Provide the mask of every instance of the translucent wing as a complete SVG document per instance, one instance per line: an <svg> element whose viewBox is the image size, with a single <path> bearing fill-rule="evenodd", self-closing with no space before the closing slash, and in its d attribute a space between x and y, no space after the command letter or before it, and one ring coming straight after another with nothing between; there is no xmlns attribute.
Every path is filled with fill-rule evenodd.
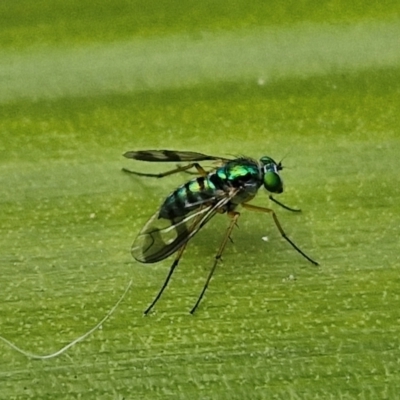
<svg viewBox="0 0 400 400"><path fill-rule="evenodd" d="M144 263L153 263L161 260L169 256L175 252L188 241L222 208L237 194L238 190L235 190L209 205L199 203L199 207L186 216L173 220L161 218L158 211L154 214L142 229L132 245L131 251L134 258L138 261Z"/></svg>
<svg viewBox="0 0 400 400"><path fill-rule="evenodd" d="M228 161L228 159L207 155L201 153L188 151L157 150L145 150L141 151L128 151L123 155L127 158L131 158L136 160L152 162L182 162L203 161L207 160Z"/></svg>

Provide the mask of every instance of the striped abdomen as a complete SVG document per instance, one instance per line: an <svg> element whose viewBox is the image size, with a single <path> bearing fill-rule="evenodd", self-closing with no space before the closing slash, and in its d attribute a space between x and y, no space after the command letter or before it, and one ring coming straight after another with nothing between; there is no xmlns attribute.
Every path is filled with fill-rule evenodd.
<svg viewBox="0 0 400 400"><path fill-rule="evenodd" d="M232 203L237 204L248 200L254 196L260 185L260 173L257 163L249 159L237 159L231 161L204 177L199 177L191 180L181 186L168 196L161 208L158 217L172 220L176 218L185 216L190 212L196 209L203 204L213 204L225 194L229 194L232 188L243 188L240 194L232 200Z"/></svg>
<svg viewBox="0 0 400 400"><path fill-rule="evenodd" d="M160 218L172 219L185 216L190 212L198 208L200 205L209 203L215 201L215 198L218 191L226 191L230 186L222 179L218 176L217 171L204 177L197 177L185 183L169 195L161 207L159 214Z"/></svg>

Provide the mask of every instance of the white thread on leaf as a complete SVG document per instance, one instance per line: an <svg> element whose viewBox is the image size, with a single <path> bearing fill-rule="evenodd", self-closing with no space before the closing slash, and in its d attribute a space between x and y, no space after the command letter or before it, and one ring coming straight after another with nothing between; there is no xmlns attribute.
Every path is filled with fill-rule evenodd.
<svg viewBox="0 0 400 400"><path fill-rule="evenodd" d="M102 324L113 314L119 305L123 300L128 292L132 284L132 280L130 280L129 284L117 302L112 308L94 327L84 334L71 342L59 350L53 353L45 355L38 355L25 351L14 344L4 337L0 336L0 340L1 340L13 349L29 358L36 359L41 359L41 360L53 358L58 356L62 354L75 345L85 339L97 330L101 328Z"/></svg>

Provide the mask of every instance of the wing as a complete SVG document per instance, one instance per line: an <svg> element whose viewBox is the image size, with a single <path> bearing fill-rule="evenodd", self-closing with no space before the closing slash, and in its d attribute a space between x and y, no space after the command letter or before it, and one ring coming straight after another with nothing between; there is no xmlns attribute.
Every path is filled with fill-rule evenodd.
<svg viewBox="0 0 400 400"><path fill-rule="evenodd" d="M162 260L175 252L191 239L207 222L237 194L238 188L211 204L199 204L198 208L188 215L177 220L171 220L159 217L159 210L153 215L140 232L133 244L131 250L133 257L138 261L144 263L153 263Z"/></svg>
<svg viewBox="0 0 400 400"><path fill-rule="evenodd" d="M225 162L229 160L224 158L219 157L211 156L196 152L184 151L160 150L144 150L142 151L129 151L123 154L124 157L142 161L155 162L189 162L196 161L215 160Z"/></svg>

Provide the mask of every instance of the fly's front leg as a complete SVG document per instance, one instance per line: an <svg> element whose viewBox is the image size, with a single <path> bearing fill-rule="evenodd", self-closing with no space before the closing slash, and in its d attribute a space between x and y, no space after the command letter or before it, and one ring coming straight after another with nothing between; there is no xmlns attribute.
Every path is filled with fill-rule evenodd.
<svg viewBox="0 0 400 400"><path fill-rule="evenodd" d="M301 212L301 210L300 209L296 209L289 207L277 200L271 195L270 194L269 199L279 205L283 208L290 211L295 212Z"/></svg>
<svg viewBox="0 0 400 400"><path fill-rule="evenodd" d="M271 214L276 225L282 237L291 244L291 246L305 258L310 262L315 265L319 265L317 262L312 259L301 250L286 234L283 229L278 219L276 214L272 209L261 207L256 206L245 203L241 205L248 210L262 212Z"/></svg>

